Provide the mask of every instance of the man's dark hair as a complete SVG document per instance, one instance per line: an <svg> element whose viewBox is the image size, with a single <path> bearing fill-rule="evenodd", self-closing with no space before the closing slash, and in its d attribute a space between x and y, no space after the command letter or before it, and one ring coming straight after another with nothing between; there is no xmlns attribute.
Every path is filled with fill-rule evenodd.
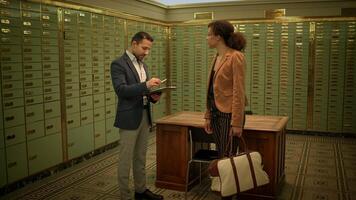
<svg viewBox="0 0 356 200"><path fill-rule="evenodd" d="M153 37L149 34L145 32L141 31L142 32L138 32L132 37L131 44L133 41L137 41L135 42L139 43L144 39L146 39L152 42L154 41Z"/></svg>

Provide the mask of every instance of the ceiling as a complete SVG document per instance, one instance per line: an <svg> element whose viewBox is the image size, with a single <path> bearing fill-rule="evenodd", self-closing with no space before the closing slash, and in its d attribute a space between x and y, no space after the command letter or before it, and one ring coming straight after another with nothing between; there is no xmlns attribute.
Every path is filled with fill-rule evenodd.
<svg viewBox="0 0 356 200"><path fill-rule="evenodd" d="M323 2L337 2L341 0L139 0L137 1L141 1L155 4L156 5L168 8L171 8L185 6L195 6L195 4L206 5L220 5L224 4L229 5L235 5L240 4L238 5L255 4L261 4L261 3L265 4L286 3L302 3Z"/></svg>
<svg viewBox="0 0 356 200"><path fill-rule="evenodd" d="M203 3L222 2L227 2L240 1L238 0L151 0L160 3L167 6L171 6L191 4Z"/></svg>

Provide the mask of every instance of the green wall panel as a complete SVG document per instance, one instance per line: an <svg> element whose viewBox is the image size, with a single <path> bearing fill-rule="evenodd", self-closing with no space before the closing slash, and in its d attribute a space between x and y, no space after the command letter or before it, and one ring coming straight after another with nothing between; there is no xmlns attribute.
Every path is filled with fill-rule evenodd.
<svg viewBox="0 0 356 200"><path fill-rule="evenodd" d="M356 86L355 88L356 82L356 52L356 22L352 22L347 22L346 24L347 28L346 33L346 43L345 50L346 48L345 57L346 55L345 62L345 75L344 80L345 78L344 92L345 90L344 97L344 104L343 111L344 109L343 122L343 132L354 133L356 132L356 125L355 121L356 117Z"/></svg>
<svg viewBox="0 0 356 200"><path fill-rule="evenodd" d="M26 144L24 143L20 143L6 148L6 155L7 173L8 183L12 183L25 177L28 176L28 168L27 155Z"/></svg>
<svg viewBox="0 0 356 200"><path fill-rule="evenodd" d="M6 185L7 183L7 175L6 162L5 153L5 149L1 148L0 149L0 188ZM0 136L2 136L1 133Z"/></svg>
<svg viewBox="0 0 356 200"><path fill-rule="evenodd" d="M105 129L105 120L103 120L99 121L95 120L94 125L94 135L95 139L94 142L95 148L99 148L105 145L106 144Z"/></svg>
<svg viewBox="0 0 356 200"><path fill-rule="evenodd" d="M78 157L86 153L88 153L94 150L94 135L93 124L88 124L76 128L70 129L68 132L68 141L67 145L68 151L68 157L69 159L73 159Z"/></svg>
<svg viewBox="0 0 356 200"><path fill-rule="evenodd" d="M332 20L306 21L297 22L290 21L282 22L244 22L234 23L235 28L245 35L247 43L245 51L246 69L245 89L249 105L245 108L256 114L289 116L288 129L301 130L309 130L335 132L348 132L355 133L355 91L355 38L355 21ZM188 111L204 111L205 99L200 100L202 96L206 96L207 82L202 81L201 74L209 74L211 58L214 54L214 50L209 50L203 36L207 34L207 25L176 25L171 28L170 62L171 82L179 87L171 95L171 112Z"/></svg>
<svg viewBox="0 0 356 200"><path fill-rule="evenodd" d="M106 119L105 135L106 139L106 144L109 144L118 141L120 139L119 130L119 129L113 126L115 118L110 118Z"/></svg>
<svg viewBox="0 0 356 200"><path fill-rule="evenodd" d="M327 113L328 99L329 77L329 70L330 46L331 22L315 22L315 50L314 73L315 73L314 78L314 91L313 114L313 129L323 131L327 131Z"/></svg>
<svg viewBox="0 0 356 200"><path fill-rule="evenodd" d="M27 144L28 151L29 173L29 174L33 174L54 166L57 164L61 163L63 161L62 154L62 141L61 134L57 133L58 134L55 134L29 141Z"/></svg>
<svg viewBox="0 0 356 200"><path fill-rule="evenodd" d="M344 84L345 62L345 55L346 33L346 22L335 22L331 24L330 56L329 73L329 80L330 82L328 94L328 131L339 132L343 131L342 130L343 103L344 91Z"/></svg>

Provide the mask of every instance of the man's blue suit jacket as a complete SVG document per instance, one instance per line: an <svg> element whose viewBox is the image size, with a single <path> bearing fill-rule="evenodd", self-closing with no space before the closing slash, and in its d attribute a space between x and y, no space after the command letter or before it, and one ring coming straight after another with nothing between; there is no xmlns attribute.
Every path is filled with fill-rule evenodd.
<svg viewBox="0 0 356 200"><path fill-rule="evenodd" d="M128 55L125 52L122 56L115 60L111 64L111 74L113 86L117 96L118 96L118 101L115 121L114 126L118 128L130 130L134 130L138 128L142 119L143 113L147 114L143 110L147 111L148 116L150 125L152 125L152 122L150 112L150 104L151 98L148 98L148 109L144 109L143 100L143 96L147 95L149 91L146 85L146 82L141 83L139 76L133 64ZM147 77L146 81L150 79L146 64L144 62L143 65Z"/></svg>

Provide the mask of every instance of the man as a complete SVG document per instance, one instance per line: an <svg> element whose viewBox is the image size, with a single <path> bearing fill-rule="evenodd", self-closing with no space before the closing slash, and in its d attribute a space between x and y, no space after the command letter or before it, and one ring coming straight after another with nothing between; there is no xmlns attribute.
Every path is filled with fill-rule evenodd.
<svg viewBox="0 0 356 200"><path fill-rule="evenodd" d="M150 125L152 125L150 111L150 102L156 103L161 96L157 94L148 96L149 88L160 85L161 81L157 78L149 78L147 67L143 61L144 57L148 55L153 43L153 39L147 32L138 32L133 37L131 41L131 45L121 57L113 61L111 65L111 69L112 83L119 100L117 110L114 126L120 129L119 162L118 171L118 175L121 198L122 200L131 199L129 185L129 178L131 163L133 164L133 172L135 191L135 199L145 199L158 200L163 199L163 196L155 194L146 188L146 176L145 172L147 145Z"/></svg>

